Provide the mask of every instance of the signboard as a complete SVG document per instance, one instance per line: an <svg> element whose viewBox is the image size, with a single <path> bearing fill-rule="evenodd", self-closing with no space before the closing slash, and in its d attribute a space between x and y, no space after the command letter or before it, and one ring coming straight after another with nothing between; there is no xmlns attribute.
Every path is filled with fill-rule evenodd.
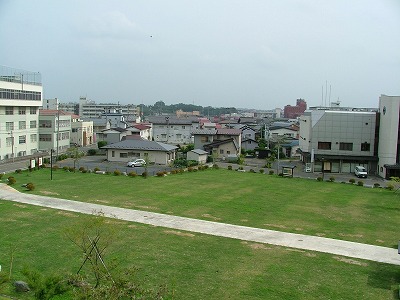
<svg viewBox="0 0 400 300"><path fill-rule="evenodd" d="M35 168L36 164L36 163L35 159L31 159L30 162L30 168L33 168L31 169Z"/></svg>
<svg viewBox="0 0 400 300"><path fill-rule="evenodd" d="M42 166L42 157L39 157L38 160L38 165L39 167Z"/></svg>

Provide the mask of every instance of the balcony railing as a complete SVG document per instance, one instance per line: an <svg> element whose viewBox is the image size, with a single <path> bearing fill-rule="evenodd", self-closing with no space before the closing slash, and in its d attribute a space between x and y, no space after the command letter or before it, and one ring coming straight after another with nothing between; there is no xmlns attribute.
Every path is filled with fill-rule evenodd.
<svg viewBox="0 0 400 300"><path fill-rule="evenodd" d="M41 77L41 73L37 72L32 72L20 69L12 68L4 66L0 66L0 81L12 82L24 84L36 85L41 86L42 84Z"/></svg>

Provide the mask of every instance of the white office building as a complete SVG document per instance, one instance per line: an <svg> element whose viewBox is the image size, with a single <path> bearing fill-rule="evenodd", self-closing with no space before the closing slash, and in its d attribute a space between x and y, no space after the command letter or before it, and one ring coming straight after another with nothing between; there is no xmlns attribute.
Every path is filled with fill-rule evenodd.
<svg viewBox="0 0 400 300"><path fill-rule="evenodd" d="M40 73L0 66L0 160L36 154L38 150L38 122L39 118L38 111L42 104L42 97L43 91Z"/></svg>

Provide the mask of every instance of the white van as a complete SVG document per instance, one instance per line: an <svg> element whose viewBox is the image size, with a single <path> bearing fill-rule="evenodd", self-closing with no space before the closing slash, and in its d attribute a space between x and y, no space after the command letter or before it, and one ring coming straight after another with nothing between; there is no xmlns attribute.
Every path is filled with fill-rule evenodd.
<svg viewBox="0 0 400 300"><path fill-rule="evenodd" d="M355 175L360 178L360 177L367 178L367 170L362 166L356 166L355 169Z"/></svg>

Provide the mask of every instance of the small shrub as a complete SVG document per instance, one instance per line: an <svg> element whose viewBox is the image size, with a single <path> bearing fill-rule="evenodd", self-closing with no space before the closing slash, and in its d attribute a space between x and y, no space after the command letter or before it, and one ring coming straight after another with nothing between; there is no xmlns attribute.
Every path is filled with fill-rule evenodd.
<svg viewBox="0 0 400 300"><path fill-rule="evenodd" d="M11 176L6 180L8 180L8 184L11 185L15 184L16 183L16 179L12 176Z"/></svg>
<svg viewBox="0 0 400 300"><path fill-rule="evenodd" d="M18 169L14 172L18 174L22 173L22 170L21 169Z"/></svg>
<svg viewBox="0 0 400 300"><path fill-rule="evenodd" d="M113 172L115 176L120 176L121 175L121 171L117 170L116 170Z"/></svg>
<svg viewBox="0 0 400 300"><path fill-rule="evenodd" d="M82 172L86 169L84 167L80 167L79 170L80 171Z"/></svg>
<svg viewBox="0 0 400 300"><path fill-rule="evenodd" d="M171 173L172 174L176 174L178 172L176 170L172 170Z"/></svg>
<svg viewBox="0 0 400 300"><path fill-rule="evenodd" d="M331 176L329 179L330 182L334 182L335 181L335 177Z"/></svg>
<svg viewBox="0 0 400 300"><path fill-rule="evenodd" d="M197 168L193 168L193 172L197 172L199 170Z"/></svg>
<svg viewBox="0 0 400 300"><path fill-rule="evenodd" d="M70 167L68 168L69 172L75 172L75 168L74 167Z"/></svg>
<svg viewBox="0 0 400 300"><path fill-rule="evenodd" d="M141 176L144 178L147 178L148 177L148 173L146 171L144 172L143 172Z"/></svg>
<svg viewBox="0 0 400 300"><path fill-rule="evenodd" d="M95 167L94 170L94 172L100 171L101 170L97 167Z"/></svg>
<svg viewBox="0 0 400 300"><path fill-rule="evenodd" d="M232 170L232 165L228 165L228 170Z"/></svg>
<svg viewBox="0 0 400 300"><path fill-rule="evenodd" d="M136 177L137 175L137 173L133 171L132 171L128 173L128 176L131 177Z"/></svg>
<svg viewBox="0 0 400 300"><path fill-rule="evenodd" d="M97 150L95 149L89 149L88 151L88 155L92 156L97 154Z"/></svg>
<svg viewBox="0 0 400 300"><path fill-rule="evenodd" d="M159 177L163 177L164 176L164 172L160 171L156 173L156 176Z"/></svg>
<svg viewBox="0 0 400 300"><path fill-rule="evenodd" d="M386 187L386 189L391 190L395 189L394 188L394 185L392 184L388 184Z"/></svg>
<svg viewBox="0 0 400 300"><path fill-rule="evenodd" d="M89 172L90 174L90 170L88 170L84 169L80 172L85 173Z"/></svg>
<svg viewBox="0 0 400 300"><path fill-rule="evenodd" d="M260 169L259 171L262 175L265 171L264 169Z"/></svg>
<svg viewBox="0 0 400 300"><path fill-rule="evenodd" d="M241 166L237 169L239 170L243 170L244 169L243 166Z"/></svg>
<svg viewBox="0 0 400 300"><path fill-rule="evenodd" d="M283 177L283 173L279 173L278 176Z"/></svg>
<svg viewBox="0 0 400 300"><path fill-rule="evenodd" d="M188 170L188 172L193 172L194 168L193 170L193 167L189 167Z"/></svg>
<svg viewBox="0 0 400 300"><path fill-rule="evenodd" d="M364 184L364 182L362 181L358 181L357 184L359 186L363 186Z"/></svg>
<svg viewBox="0 0 400 300"><path fill-rule="evenodd" d="M54 167L53 165L53 170L56 171L59 169L59 166L55 165Z"/></svg>
<svg viewBox="0 0 400 300"><path fill-rule="evenodd" d="M209 167L209 165L204 165L203 167L206 171Z"/></svg>
<svg viewBox="0 0 400 300"><path fill-rule="evenodd" d="M349 179L349 183L354 184L355 183L355 179L354 178L350 178L352 179Z"/></svg>
<svg viewBox="0 0 400 300"><path fill-rule="evenodd" d="M341 184L346 184L346 182L345 181L341 181Z"/></svg>
<svg viewBox="0 0 400 300"><path fill-rule="evenodd" d="M321 182L323 181L323 178L319 176L319 178L318 176L316 180L318 181Z"/></svg>
<svg viewBox="0 0 400 300"><path fill-rule="evenodd" d="M379 188L380 186L380 184L378 183L374 183L373 187L375 188Z"/></svg>
<svg viewBox="0 0 400 300"><path fill-rule="evenodd" d="M269 175L273 175L274 174L274 170L269 170Z"/></svg>
<svg viewBox="0 0 400 300"><path fill-rule="evenodd" d="M0 173L0 180L1 180L4 174L2 173Z"/></svg>
<svg viewBox="0 0 400 300"><path fill-rule="evenodd" d="M250 169L249 172L252 173L256 173L254 169Z"/></svg>
<svg viewBox="0 0 400 300"><path fill-rule="evenodd" d="M69 169L68 166L64 166L63 169L65 171L67 171Z"/></svg>
<svg viewBox="0 0 400 300"><path fill-rule="evenodd" d="M33 191L35 188L34 184L30 182L30 183L27 184L26 187L29 191Z"/></svg>

